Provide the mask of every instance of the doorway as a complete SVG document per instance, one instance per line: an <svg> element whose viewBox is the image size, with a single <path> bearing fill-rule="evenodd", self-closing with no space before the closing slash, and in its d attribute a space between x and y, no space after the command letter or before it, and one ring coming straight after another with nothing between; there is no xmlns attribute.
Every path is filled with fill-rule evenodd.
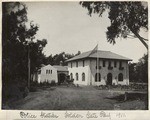
<svg viewBox="0 0 150 120"><path fill-rule="evenodd" d="M66 74L62 73L58 74L58 84L59 84L63 83L66 79Z"/></svg>

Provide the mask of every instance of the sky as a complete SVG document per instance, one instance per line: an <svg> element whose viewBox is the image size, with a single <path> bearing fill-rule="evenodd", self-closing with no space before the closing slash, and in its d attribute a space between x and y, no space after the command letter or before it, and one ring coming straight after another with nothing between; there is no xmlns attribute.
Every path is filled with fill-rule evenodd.
<svg viewBox="0 0 150 120"><path fill-rule="evenodd" d="M98 43L98 48L99 50L110 51L118 54L124 56L133 60L133 62L137 62L144 54L145 53L147 53L147 50L141 42L137 38L133 39L126 39L120 38L116 39L116 44L114 45L107 42L106 34L107 28L110 24L110 19L109 21L107 12L104 13L102 17L100 17L96 14L95 14L90 17L88 13L87 9L83 8L78 2L26 2L27 10L27 14L29 21L33 20L35 24L38 24L39 28L39 30L36 35L36 39L47 39L48 43L44 49L44 53L46 56L58 54L62 52L73 54L75 54L79 51L84 52L94 49L94 48ZM148 34L144 32L140 33L144 38L148 38Z"/></svg>

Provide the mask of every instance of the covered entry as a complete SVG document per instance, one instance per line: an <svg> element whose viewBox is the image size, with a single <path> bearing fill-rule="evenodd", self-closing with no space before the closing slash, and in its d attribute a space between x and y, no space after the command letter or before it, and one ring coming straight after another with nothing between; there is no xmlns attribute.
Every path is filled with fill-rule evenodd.
<svg viewBox="0 0 150 120"><path fill-rule="evenodd" d="M58 82L59 84L63 83L66 79L66 74L64 73L59 73L58 76Z"/></svg>
<svg viewBox="0 0 150 120"><path fill-rule="evenodd" d="M68 70L67 66L63 66L55 65L54 66L57 70L58 80L58 84L60 84L64 82L65 82L66 78L68 75Z"/></svg>
<svg viewBox="0 0 150 120"><path fill-rule="evenodd" d="M107 75L107 85L112 85L112 75L113 74L109 73Z"/></svg>

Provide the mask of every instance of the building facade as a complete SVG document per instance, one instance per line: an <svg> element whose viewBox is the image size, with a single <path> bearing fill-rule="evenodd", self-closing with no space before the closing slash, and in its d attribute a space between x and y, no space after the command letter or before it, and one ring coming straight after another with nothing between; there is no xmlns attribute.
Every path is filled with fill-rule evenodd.
<svg viewBox="0 0 150 120"><path fill-rule="evenodd" d="M39 79L40 83L46 82L51 83L53 81L55 81L57 83L58 82L57 69L50 65L46 65L48 66L45 66L41 68L40 79L40 81Z"/></svg>
<svg viewBox="0 0 150 120"><path fill-rule="evenodd" d="M37 81L39 83L47 82L50 83L53 81L55 81L55 83L61 83L65 81L66 77L68 74L68 68L67 66L53 65L55 66L47 65L42 67L41 68L41 69L36 72L33 76L33 81Z"/></svg>
<svg viewBox="0 0 150 120"><path fill-rule="evenodd" d="M96 85L94 86L101 85L119 85L117 84L124 85L129 85L129 74L128 61L132 60L108 51L98 51L94 53L91 54L91 51L88 52L86 52L67 60L69 73L71 79L74 79L74 84L85 85Z"/></svg>

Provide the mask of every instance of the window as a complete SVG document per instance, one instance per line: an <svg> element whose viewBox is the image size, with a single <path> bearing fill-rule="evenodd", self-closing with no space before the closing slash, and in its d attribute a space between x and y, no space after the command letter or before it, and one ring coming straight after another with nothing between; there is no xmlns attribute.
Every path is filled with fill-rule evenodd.
<svg viewBox="0 0 150 120"><path fill-rule="evenodd" d="M82 81L85 81L85 73L82 73Z"/></svg>
<svg viewBox="0 0 150 120"><path fill-rule="evenodd" d="M50 71L49 69L49 73L50 75Z"/></svg>
<svg viewBox="0 0 150 120"><path fill-rule="evenodd" d="M76 67L78 67L78 61L76 61Z"/></svg>
<svg viewBox="0 0 150 120"><path fill-rule="evenodd" d="M72 81L73 78L73 74L71 72L70 77Z"/></svg>
<svg viewBox="0 0 150 120"><path fill-rule="evenodd" d="M85 63L83 59L83 68L85 65Z"/></svg>
<svg viewBox="0 0 150 120"><path fill-rule="evenodd" d="M51 73L52 75L52 71L51 69Z"/></svg>
<svg viewBox="0 0 150 120"><path fill-rule="evenodd" d="M46 70L46 74L48 74L48 70Z"/></svg>
<svg viewBox="0 0 150 120"><path fill-rule="evenodd" d="M122 66L122 62L120 60L119 64L119 68L123 67Z"/></svg>
<svg viewBox="0 0 150 120"><path fill-rule="evenodd" d="M71 63L71 69L72 67L72 61Z"/></svg>
<svg viewBox="0 0 150 120"><path fill-rule="evenodd" d="M109 59L108 64L108 70L112 70L113 68L111 65L111 61Z"/></svg>
<svg viewBox="0 0 150 120"><path fill-rule="evenodd" d="M105 60L103 60L103 67L105 67Z"/></svg>
<svg viewBox="0 0 150 120"><path fill-rule="evenodd" d="M109 61L109 65L107 66L111 67L111 61Z"/></svg>
<svg viewBox="0 0 150 120"><path fill-rule="evenodd" d="M121 73L119 73L118 77L118 81L123 81L123 74Z"/></svg>
<svg viewBox="0 0 150 120"><path fill-rule="evenodd" d="M114 67L118 66L117 65L117 61L114 61Z"/></svg>
<svg viewBox="0 0 150 120"><path fill-rule="evenodd" d="M124 67L122 65L122 61L120 61L119 64L119 70L124 70Z"/></svg>
<svg viewBox="0 0 150 120"><path fill-rule="evenodd" d="M95 82L100 82L101 81L101 77L100 73L96 73L95 76Z"/></svg>
<svg viewBox="0 0 150 120"><path fill-rule="evenodd" d="M76 73L76 80L78 80L78 73Z"/></svg>

